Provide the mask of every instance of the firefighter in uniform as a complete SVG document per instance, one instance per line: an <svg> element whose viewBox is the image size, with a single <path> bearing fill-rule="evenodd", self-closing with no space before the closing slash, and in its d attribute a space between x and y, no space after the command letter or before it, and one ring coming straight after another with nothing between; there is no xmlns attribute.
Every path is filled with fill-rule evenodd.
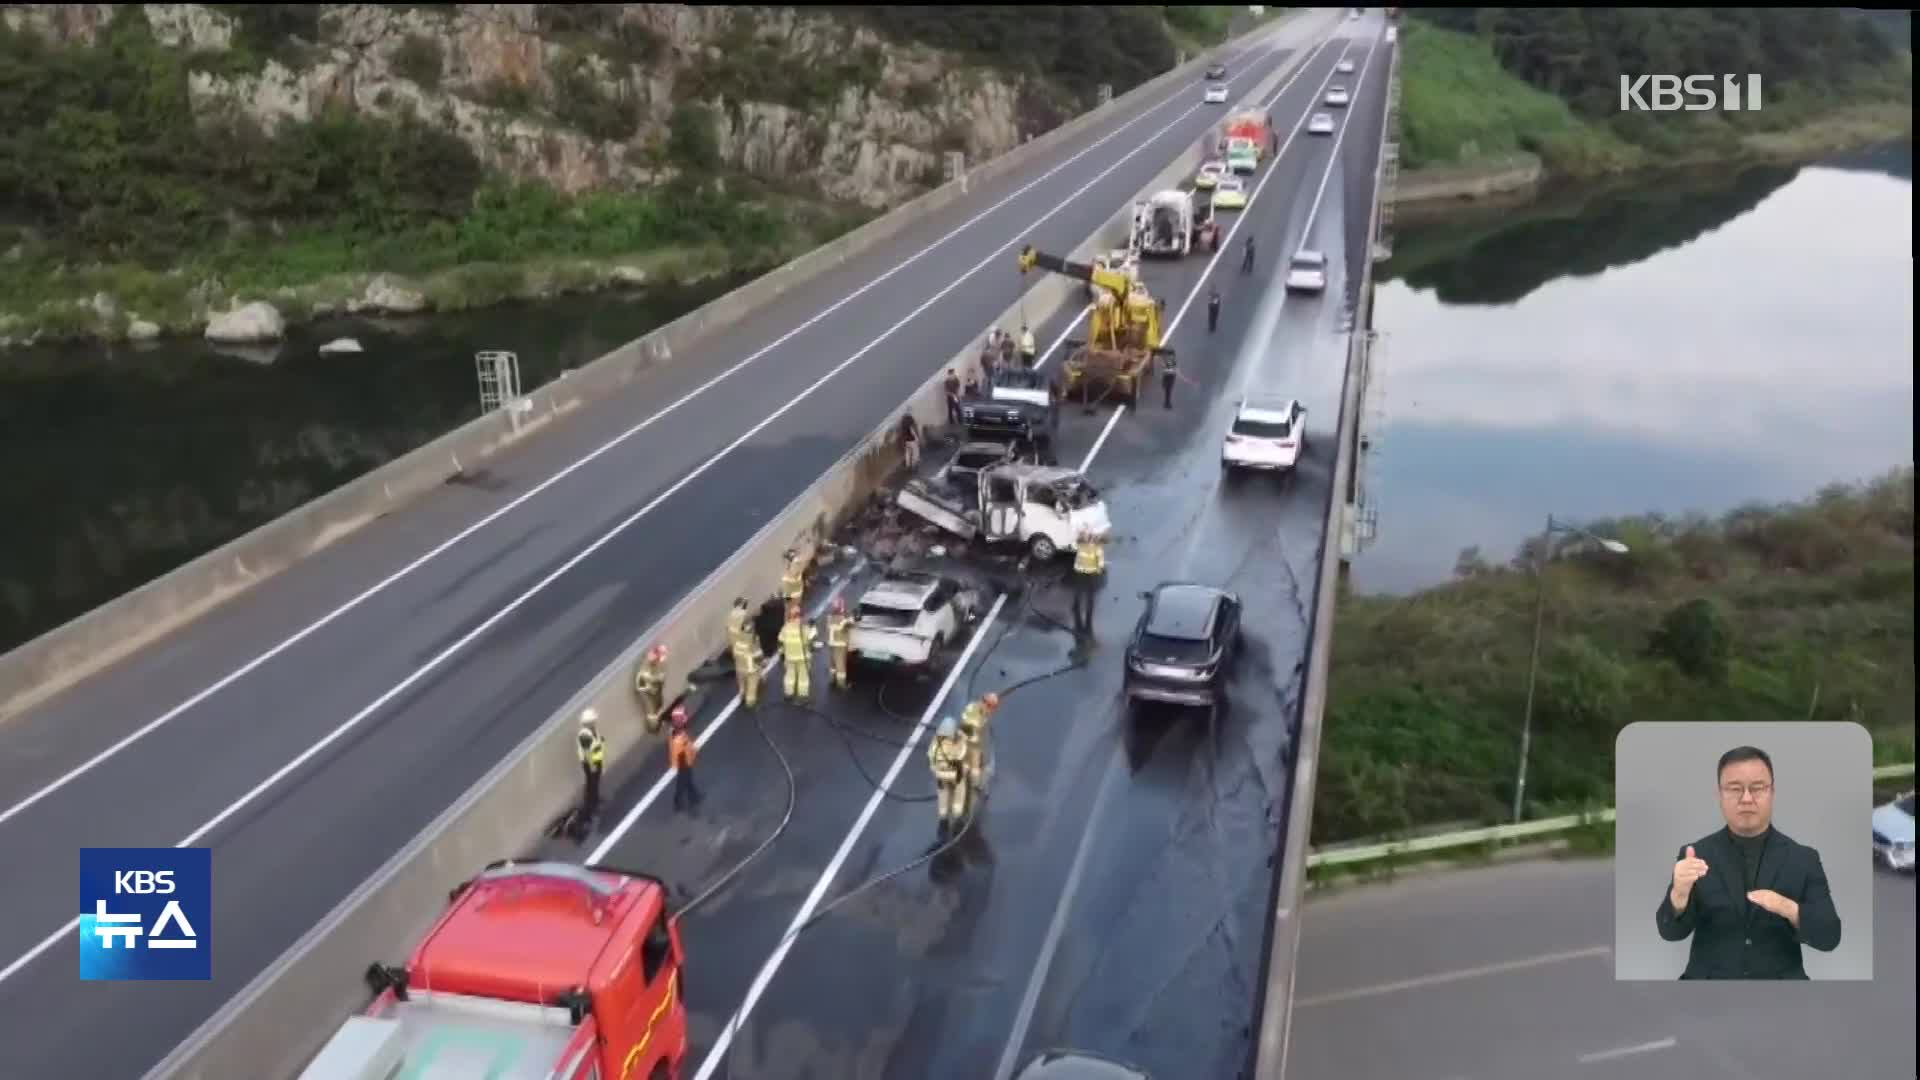
<svg viewBox="0 0 1920 1080"><path fill-rule="evenodd" d="M577 752L584 778L583 813L590 817L597 812L600 799L600 780L604 769L605 743L597 728L597 709L585 708L580 715L580 726L577 735Z"/></svg>
<svg viewBox="0 0 1920 1080"><path fill-rule="evenodd" d="M786 560L781 582L782 598L791 603L798 603L804 598L805 582L805 569L798 553L790 549L786 553Z"/></svg>
<svg viewBox="0 0 1920 1080"><path fill-rule="evenodd" d="M1075 628L1091 635L1093 627L1093 607L1107 565L1101 538L1088 531L1080 534L1076 545L1073 568L1074 578L1074 612Z"/></svg>
<svg viewBox="0 0 1920 1080"><path fill-rule="evenodd" d="M836 596L827 623L827 644L829 649L833 682L837 688L844 690L850 686L848 666L853 621L847 613L846 601Z"/></svg>
<svg viewBox="0 0 1920 1080"><path fill-rule="evenodd" d="M806 700L811 698L810 669L810 653L816 642L816 631L804 621L799 603L791 603L788 607L786 624L781 629L779 638L783 664L783 687L788 700Z"/></svg>
<svg viewBox="0 0 1920 1080"><path fill-rule="evenodd" d="M929 746L929 765L936 787L936 802L939 821L938 838L943 844L966 819L968 788L965 778L967 755L966 741L952 717L943 717Z"/></svg>
<svg viewBox="0 0 1920 1080"><path fill-rule="evenodd" d="M1037 341L1028 326L1022 325L1019 340L1019 348L1021 360L1024 367L1032 368L1037 360Z"/></svg>
<svg viewBox="0 0 1920 1080"><path fill-rule="evenodd" d="M658 733L662 722L664 705L662 701L665 681L665 663L668 651L664 645L657 644L648 650L636 672L634 684L635 693L640 702L646 728L649 733Z"/></svg>
<svg viewBox="0 0 1920 1080"><path fill-rule="evenodd" d="M989 721L999 708L1000 698L998 694L990 692L981 699L966 706L960 719L959 729L967 744L966 761L967 780L976 804L985 791L987 753L987 727Z"/></svg>
<svg viewBox="0 0 1920 1080"><path fill-rule="evenodd" d="M740 696L748 708L756 707L761 680L762 659L747 599L737 598L728 616L727 629Z"/></svg>

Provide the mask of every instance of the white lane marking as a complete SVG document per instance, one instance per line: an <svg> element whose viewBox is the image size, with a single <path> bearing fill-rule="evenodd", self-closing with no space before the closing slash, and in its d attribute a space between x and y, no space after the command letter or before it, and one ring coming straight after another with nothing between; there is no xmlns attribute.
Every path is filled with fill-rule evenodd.
<svg viewBox="0 0 1920 1080"><path fill-rule="evenodd" d="M1119 404L1116 408L1078 468L1079 472L1084 474L1091 466L1105 442L1127 409L1126 404Z"/></svg>
<svg viewBox="0 0 1920 1080"><path fill-rule="evenodd" d="M997 598L972 638L916 724L860 814L813 887L780 942L760 970L742 1002L703 1061L693 1080L709 1080L726 1059L727 1051L740 1025L746 1020L778 970L802 929L822 902L828 888L839 873L934 716L968 666L976 649L997 619L1007 599L1004 594Z"/></svg>
<svg viewBox="0 0 1920 1080"><path fill-rule="evenodd" d="M1269 179L1280 171L1280 162L1304 124L1311 107L1302 115L1247 199L1246 207L1236 217L1180 307L1163 330L1162 341L1171 341L1178 325L1191 308L1200 291L1207 283L1222 256L1230 249L1230 242L1240 225L1251 217L1250 210ZM1128 407L1121 404L1110 417L1077 471L1085 473ZM1271 108L1313 61L1328 42L1323 42L1269 100L1266 107ZM1333 78L1339 60L1345 58L1347 46L1343 45L1341 54L1321 85L1322 91ZM1360 80L1356 80L1356 95L1363 84L1365 69L1363 65ZM1307 224L1310 229L1311 213Z"/></svg>
<svg viewBox="0 0 1920 1080"><path fill-rule="evenodd" d="M1103 170L1046 213L1034 221L866 345L821 376L801 392L508 603L259 783L174 846L191 847L287 776L298 769L535 596L778 419L1001 255L1034 228L1070 205L1077 198L1146 148L1202 106L1192 105ZM28 965L78 927L77 916L0 971L0 984ZM114 752L110 749L11 811L0 822L68 782ZM115 745L117 750L163 722L159 720Z"/></svg>
<svg viewBox="0 0 1920 1080"><path fill-rule="evenodd" d="M670 780L670 775L663 775L639 800L588 857L587 863L596 863L605 858L651 805L661 796ZM1034 366L1036 370L1045 366L1069 336L1092 311L1092 306L1083 306L1069 323L1037 357ZM737 693L696 741L696 747L701 750L744 702ZM1281 87L1267 103L1269 107L1304 71L1330 41L1323 41L1302 61L1301 66ZM780 664L776 657L761 675L764 682ZM844 585L844 581L835 587L835 594Z"/></svg>
<svg viewBox="0 0 1920 1080"><path fill-rule="evenodd" d="M1346 131L1350 128L1356 112L1349 108L1346 122L1341 123L1334 140L1328 164L1312 204L1303 229L1303 237L1310 238L1314 224L1330 179L1340 161L1339 155ZM1374 49L1369 47L1353 89L1352 102L1357 105L1363 97L1365 83Z"/></svg>
<svg viewBox="0 0 1920 1080"><path fill-rule="evenodd" d="M995 1080L1009 1080L1017 1064L1017 1056L1024 1046L1038 999L1063 934L1067 914L1077 893L1096 829L1093 824L1103 820L1102 811L1116 780L1123 772L1117 768L1124 747L1116 743L1088 815L1089 825L1083 832L1039 952L1039 958L1032 971L1007 1042L994 1075Z"/></svg>
<svg viewBox="0 0 1920 1080"><path fill-rule="evenodd" d="M1320 194L1324 192L1327 182L1338 160L1338 142L1342 138L1347 125L1343 124L1338 134L1313 205L1301 232L1302 244L1311 237L1314 220L1319 208ZM1366 77L1376 48L1369 43L1352 95L1350 109L1359 104L1363 95ZM1248 394L1256 376L1263 372L1263 364L1256 363L1248 366L1246 378L1241 387L1240 396L1244 399ZM1283 310L1289 295L1284 286L1284 264L1282 264L1281 290L1273 305L1271 318L1276 321ZM1289 144L1299 131L1306 118L1305 112L1288 138ZM1328 276L1330 286L1332 275L1333 263L1329 259ZM1291 258L1291 252L1282 251L1282 257ZM1258 195L1258 188L1249 200ZM1322 82L1322 92L1328 83ZM1344 46L1342 58L1347 54ZM1327 82L1332 82L1330 74ZM1316 96L1316 103L1321 99ZM1345 265L1344 259L1340 265Z"/></svg>
<svg viewBox="0 0 1920 1080"><path fill-rule="evenodd" d="M1579 1064L1591 1064L1645 1053L1674 1048L1677 1044L1677 1039L1671 1036L1661 1040L1582 1055L1577 1060Z"/></svg>
<svg viewBox="0 0 1920 1080"><path fill-rule="evenodd" d="M597 864L604 859L651 805L658 800L673 778L671 769L665 771L586 858L586 864ZM696 737L695 747L702 750L745 702L737 691L710 724ZM836 582L830 591L818 600L807 616L814 621L854 578L852 573ZM762 670L758 678L763 685L779 670L783 661L776 653Z"/></svg>
<svg viewBox="0 0 1920 1080"><path fill-rule="evenodd" d="M1162 108L1179 100L1192 86L1168 96L1041 175L707 381L457 533L254 658L116 742L0 814L0 826L61 789L141 739L268 662L568 476L642 432L702 394L938 248ZM1090 183L1021 230L1023 234L1043 223L1088 188ZM856 353L855 358L863 355L901 325L897 324ZM1095 178L1096 182L1145 146L1121 158ZM1200 107L1190 105L1173 123L1192 114ZM1147 138L1147 144L1157 140L1172 124ZM925 310L931 303L915 309L914 316ZM963 275L939 295L951 291Z"/></svg>
<svg viewBox="0 0 1920 1080"><path fill-rule="evenodd" d="M1599 945L1573 950L1543 954L1531 957L1422 976L1364 987L1296 999L1293 1008L1298 1009L1386 995L1404 991L1511 972L1573 960L1610 955L1612 946Z"/></svg>

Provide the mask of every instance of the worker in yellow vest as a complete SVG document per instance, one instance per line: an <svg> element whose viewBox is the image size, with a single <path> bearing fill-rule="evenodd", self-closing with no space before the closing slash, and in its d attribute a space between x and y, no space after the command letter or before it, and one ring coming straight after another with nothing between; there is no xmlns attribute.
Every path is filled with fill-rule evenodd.
<svg viewBox="0 0 1920 1080"><path fill-rule="evenodd" d="M605 741L597 729L598 711L590 707L582 710L577 738L577 753L583 772L584 786L582 810L587 817L593 816L597 811L600 799L600 781L604 770L605 752Z"/></svg>
<svg viewBox="0 0 1920 1080"><path fill-rule="evenodd" d="M635 692L641 706L643 720L649 733L656 733L661 729L664 708L663 697L667 651L665 645L657 644L648 650L636 672L634 686Z"/></svg>
<svg viewBox="0 0 1920 1080"><path fill-rule="evenodd" d="M853 621L848 614L844 598L835 597L827 623L827 640L834 686L845 691L850 685L848 668Z"/></svg>
<svg viewBox="0 0 1920 1080"><path fill-rule="evenodd" d="M967 744L952 716L943 717L929 746L928 754L929 764L936 788L936 802L938 818L938 842L944 844L965 822L968 804L968 785L966 781Z"/></svg>
<svg viewBox="0 0 1920 1080"><path fill-rule="evenodd" d="M1106 568L1106 559L1102 539L1090 531L1082 531L1077 539L1073 567L1074 593L1073 617L1076 631L1090 635L1093 629L1093 610Z"/></svg>
<svg viewBox="0 0 1920 1080"><path fill-rule="evenodd" d="M966 761L967 779L976 801L984 791L988 723L1000 705L1000 695L990 692L979 700L968 704L962 712L959 727L967 745Z"/></svg>
<svg viewBox="0 0 1920 1080"><path fill-rule="evenodd" d="M806 700L811 698L810 670L811 650L817 646L816 631L804 621L800 604L794 602L788 606L787 620L780 632L779 640L782 652L783 672L783 687L788 700Z"/></svg>

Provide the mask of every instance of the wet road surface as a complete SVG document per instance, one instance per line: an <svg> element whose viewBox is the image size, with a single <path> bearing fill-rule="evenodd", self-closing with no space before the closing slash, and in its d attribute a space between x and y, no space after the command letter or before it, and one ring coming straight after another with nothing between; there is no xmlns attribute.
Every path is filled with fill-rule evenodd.
<svg viewBox="0 0 1920 1080"><path fill-rule="evenodd" d="M702 344L703 358L656 369L493 461L479 473L365 527L214 611L0 727L0 857L13 869L0 896L0 1076L129 1076L159 1058L357 886L788 501L866 434L1026 287L1012 268L1019 241L1075 245L1215 122L1192 85L1137 115L1101 122L1019 176L989 182L878 248L746 315ZM77 983L72 877L79 847L185 844L216 847L214 918L221 928L214 980L203 984ZM1235 55L1233 91L1245 94L1287 58L1269 39ZM112 1039L98 1039L97 1016L136 1016ZM1309 39L1298 27L1278 30L1294 52Z"/></svg>
<svg viewBox="0 0 1920 1080"><path fill-rule="evenodd" d="M1615 982L1612 860L1526 862L1414 876L1389 884L1339 890L1309 899L1303 917L1289 1080L1414 1076L1467 1080L1800 1080L1812 1077L1898 1078L1915 1076L1915 890L1913 878L1875 873L1873 981L1777 984Z"/></svg>
<svg viewBox="0 0 1920 1080"><path fill-rule="evenodd" d="M759 712L730 711L700 758L701 807L676 814L664 796L633 812L661 780L658 760L616 786L599 830L580 845L555 840L544 853L663 873L689 898L759 847L787 814L787 773L760 734L776 740L798 787L791 819L776 843L685 919L693 1076L977 1079L1050 1046L1069 1045L1132 1061L1162 1078L1235 1076L1244 1061L1307 632L1326 510L1354 269L1345 247L1367 224L1385 70L1368 51L1369 41L1339 41L1282 92L1281 116L1303 118L1345 47L1362 68L1350 140L1297 136L1255 180L1271 179L1246 212L1222 215L1233 230L1208 277L1226 296L1218 332L1207 332L1202 257L1147 264L1146 278L1173 318L1197 295L1172 337L1184 375L1169 411L1156 384L1134 409L1064 407L1057 456L1104 490L1116 530L1091 650L1074 647L1059 566L1026 576L1005 565L988 571L1010 592L945 698L939 679L830 691L817 663L812 710L783 705L771 679ZM1230 679L1231 706L1210 726L1205 713L1121 706L1121 663L1143 589L1174 578L1233 588L1244 600L1246 648ZM997 771L980 820L954 849L922 863L936 833L919 719L954 713L973 696L1012 687L991 727ZM1223 480L1217 456L1236 396L1247 388L1298 396L1310 409L1307 457L1295 479ZM1309 241L1333 258L1326 296L1282 298L1282 254ZM852 599L875 570L867 565L849 583L817 581L809 602L818 611L835 587ZM860 888L858 895L790 938L796 915ZM904 755L898 780L867 814L878 780ZM1241 241L1257 235L1257 270L1239 274ZM1034 328L1043 345L1066 335L1071 318ZM703 708L695 726L708 731L721 713L717 700ZM924 468L939 464L941 448L928 447ZM750 996L745 1022L727 1025Z"/></svg>

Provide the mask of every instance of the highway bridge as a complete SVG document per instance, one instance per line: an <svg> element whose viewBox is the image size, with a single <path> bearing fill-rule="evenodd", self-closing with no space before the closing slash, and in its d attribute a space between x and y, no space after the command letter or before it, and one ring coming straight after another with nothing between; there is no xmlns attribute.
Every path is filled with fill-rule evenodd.
<svg viewBox="0 0 1920 1080"><path fill-rule="evenodd" d="M1330 506L1354 307L1366 279L1391 63L1383 22L1314 12L1228 49L1235 98L1289 69L1269 99L1283 148L1252 180L1248 208L1228 214L1221 256L1148 265L1147 282L1166 303L1183 376L1170 410L1153 390L1132 410L1066 410L1058 455L1106 490L1120 532L1091 650L1079 665L1012 698L995 725L998 773L989 817L958 881L909 876L791 938L827 892L914 858L933 836L930 806L875 792L891 766L903 792L922 791L925 769L900 720L1055 667L1068 648L1011 606L972 643L950 679L913 690L824 695L819 713L765 716L800 792L783 837L688 924L697 1075L791 1075L798 1060L829 1076L977 1077L1042 1045L1073 1044L1135 1060L1162 1076L1227 1076L1254 1062L1278 869L1305 853L1275 849L1285 832ZM1221 116L1186 80L1146 104L1081 130L1017 175L997 177L706 339L698 358L660 367L401 511L379 519L4 721L0 729L0 917L0 1076L138 1076L170 1052L446 809L808 484L855 445L1033 284L1012 271L1020 244L1065 252L1082 243ZM205 984L83 983L76 979L75 872L79 847L205 845L215 851L216 978ZM739 712L715 702L702 714L704 805L690 818L669 813L654 762L618 789L597 834L555 853L653 869L693 889L759 845L786 806L786 770ZM1223 584L1246 598L1248 648L1220 724L1127 717L1115 693L1139 591L1169 577ZM1309 408L1309 453L1293 485L1224 483L1217 455L1235 397L1250 390L1298 396ZM1324 296L1284 294L1285 255L1307 245L1332 258ZM1334 136L1308 134L1304 122L1335 81L1355 91ZM1053 365L1078 312L1034 326ZM1226 298L1217 332L1204 316L1208 284ZM1252 235L1260 256L1242 275L1239 249Z"/></svg>

